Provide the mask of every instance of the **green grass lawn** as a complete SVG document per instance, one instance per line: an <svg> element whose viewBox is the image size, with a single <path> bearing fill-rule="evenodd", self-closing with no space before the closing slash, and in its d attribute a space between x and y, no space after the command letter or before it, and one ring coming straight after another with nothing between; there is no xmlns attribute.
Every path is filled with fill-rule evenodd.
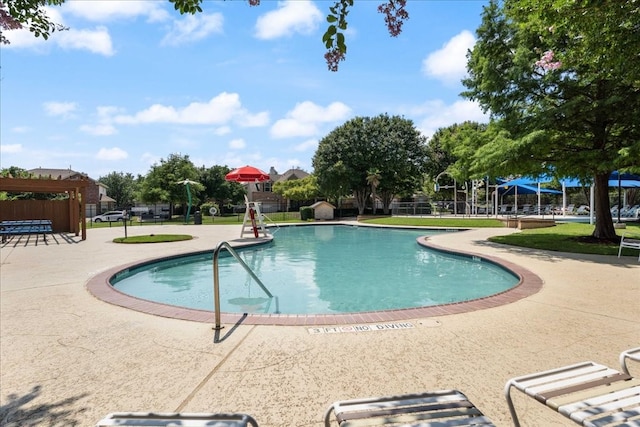
<svg viewBox="0 0 640 427"><path fill-rule="evenodd" d="M560 223L553 227L525 230L505 236L498 236L488 239L493 242L509 245L537 249L578 253L608 255L617 255L620 244L613 242L594 242L589 238L594 230L594 225L579 223ZM494 219L458 218L422 218L390 217L366 220L362 222L377 224L456 228L503 227L502 221ZM640 239L640 223L627 223L627 229L617 230L619 236L624 232L627 237ZM637 256L637 250L623 248L623 255Z"/></svg>
<svg viewBox="0 0 640 427"><path fill-rule="evenodd" d="M189 240L193 239L192 235L171 234L151 234L149 235L142 235L127 237L122 237L113 239L113 242L118 243L134 244L145 243L152 243L171 242Z"/></svg>
<svg viewBox="0 0 640 427"><path fill-rule="evenodd" d="M615 242L603 242L593 241L590 237L594 229L594 225L575 223L562 223L554 227L525 230L520 233L516 233L506 236L498 236L490 238L489 241L516 246L538 249L578 253L608 255L618 255L619 244ZM640 239L640 223L629 224L626 229L618 230L618 235L624 233L627 237ZM624 247L622 255L637 255L637 251Z"/></svg>

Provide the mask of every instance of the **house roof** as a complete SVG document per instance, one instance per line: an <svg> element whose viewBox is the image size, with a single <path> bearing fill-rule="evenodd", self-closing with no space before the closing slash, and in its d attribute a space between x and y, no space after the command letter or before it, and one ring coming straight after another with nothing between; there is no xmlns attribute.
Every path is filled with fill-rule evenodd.
<svg viewBox="0 0 640 427"><path fill-rule="evenodd" d="M27 171L32 175L38 177L50 177L53 179L69 180L70 179L88 179L92 181L87 174L79 172L69 169L62 169L40 168L35 168Z"/></svg>
<svg viewBox="0 0 640 427"><path fill-rule="evenodd" d="M315 209L317 207L325 205L332 208L333 209L337 208L336 207L330 203L326 201L319 201L310 206L311 207Z"/></svg>
<svg viewBox="0 0 640 427"><path fill-rule="evenodd" d="M292 180L297 179L301 179L306 177L310 174L300 169L294 168L295 169L290 169L276 179L275 182L280 182Z"/></svg>

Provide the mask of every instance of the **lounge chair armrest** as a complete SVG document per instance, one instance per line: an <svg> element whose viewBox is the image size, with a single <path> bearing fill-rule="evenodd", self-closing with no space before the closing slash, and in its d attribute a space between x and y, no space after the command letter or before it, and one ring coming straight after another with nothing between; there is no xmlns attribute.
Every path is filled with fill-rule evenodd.
<svg viewBox="0 0 640 427"><path fill-rule="evenodd" d="M640 362L640 347L636 347L638 348L634 348L621 352L619 359L621 368L626 375L630 375L629 370L626 363L627 359L634 360L632 361Z"/></svg>

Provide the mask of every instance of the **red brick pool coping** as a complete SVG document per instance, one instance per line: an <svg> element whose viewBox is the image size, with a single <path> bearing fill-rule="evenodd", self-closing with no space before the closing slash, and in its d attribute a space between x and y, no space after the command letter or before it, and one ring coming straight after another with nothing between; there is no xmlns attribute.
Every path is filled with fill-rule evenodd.
<svg viewBox="0 0 640 427"><path fill-rule="evenodd" d="M417 240L420 245L442 252L473 257L481 261L493 263L512 272L519 278L519 283L514 287L503 292L479 299L433 306L381 311L340 314L307 314L303 315L238 313L221 313L221 324L231 324L300 326L333 325L389 322L458 314L496 307L508 304L537 293L542 287L543 282L541 278L523 267L500 258L476 253L450 250L433 244L424 236ZM163 317L215 324L215 313L210 311L178 307L141 299L120 292L109 283L109 279L119 271L141 264L141 262L135 262L104 271L90 279L87 284L87 290L97 298L111 304L145 313Z"/></svg>

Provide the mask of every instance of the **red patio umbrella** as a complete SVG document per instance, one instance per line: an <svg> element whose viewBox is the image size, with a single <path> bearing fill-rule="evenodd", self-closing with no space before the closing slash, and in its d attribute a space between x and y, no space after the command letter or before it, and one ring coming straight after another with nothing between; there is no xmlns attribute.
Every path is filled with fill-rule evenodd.
<svg viewBox="0 0 640 427"><path fill-rule="evenodd" d="M261 182L268 181L271 177L266 173L258 168L251 166L248 165L235 169L225 175L225 180L229 181L238 182Z"/></svg>

